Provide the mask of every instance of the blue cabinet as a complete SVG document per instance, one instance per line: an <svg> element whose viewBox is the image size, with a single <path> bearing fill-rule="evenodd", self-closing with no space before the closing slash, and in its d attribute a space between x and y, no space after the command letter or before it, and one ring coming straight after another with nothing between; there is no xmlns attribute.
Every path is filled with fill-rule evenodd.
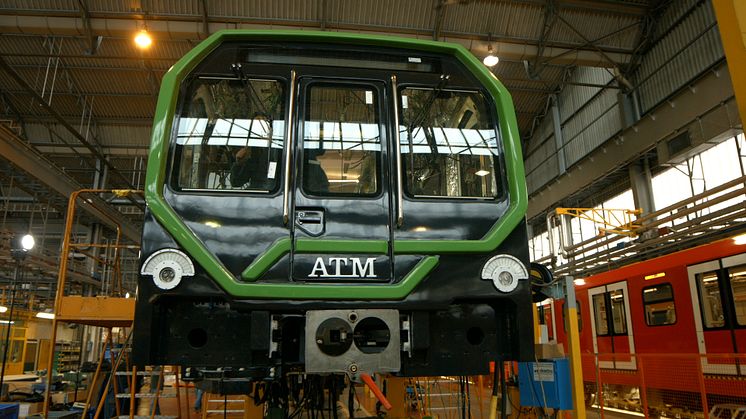
<svg viewBox="0 0 746 419"><path fill-rule="evenodd" d="M544 407L566 410L573 410L572 389L569 361L566 357L538 362L525 362L519 363L519 379L520 401L521 406Z"/></svg>

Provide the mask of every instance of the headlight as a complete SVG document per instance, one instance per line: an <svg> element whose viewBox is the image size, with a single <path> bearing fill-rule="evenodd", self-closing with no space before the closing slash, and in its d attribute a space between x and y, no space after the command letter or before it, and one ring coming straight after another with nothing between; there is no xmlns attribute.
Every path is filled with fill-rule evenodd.
<svg viewBox="0 0 746 419"><path fill-rule="evenodd" d="M168 290L175 288L181 281L183 277L194 276L195 272L194 265L187 255L180 251L175 249L162 249L152 254L144 263L141 270L142 275L151 275L155 284L159 289Z"/></svg>
<svg viewBox="0 0 746 419"><path fill-rule="evenodd" d="M516 289L520 280L524 280L528 278L528 271L522 262L513 256L509 255L499 255L491 257L484 266L481 274L482 278L491 280L497 290L504 293L508 293Z"/></svg>

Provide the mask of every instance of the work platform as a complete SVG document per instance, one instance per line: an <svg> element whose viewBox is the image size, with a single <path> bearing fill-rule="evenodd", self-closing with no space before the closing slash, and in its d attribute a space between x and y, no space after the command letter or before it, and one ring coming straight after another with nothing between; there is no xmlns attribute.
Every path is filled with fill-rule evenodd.
<svg viewBox="0 0 746 419"><path fill-rule="evenodd" d="M135 302L134 298L109 297L101 296L91 297L75 296L63 296L55 317L58 322L75 323L109 328L116 327L131 327L134 318Z"/></svg>

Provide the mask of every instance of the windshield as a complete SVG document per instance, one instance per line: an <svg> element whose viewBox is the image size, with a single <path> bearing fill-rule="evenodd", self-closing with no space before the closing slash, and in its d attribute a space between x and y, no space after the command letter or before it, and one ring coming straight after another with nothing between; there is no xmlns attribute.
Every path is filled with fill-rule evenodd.
<svg viewBox="0 0 746 419"><path fill-rule="evenodd" d="M405 189L410 196L435 197L494 198L502 194L502 178L497 160L499 154L498 137L484 97L479 92L455 91L421 88L406 88L401 91L402 121L400 128L400 141L405 174Z"/></svg>
<svg viewBox="0 0 746 419"><path fill-rule="evenodd" d="M285 101L284 86L280 81L252 79L195 79L189 89L189 98L183 105L178 122L176 136L176 186L182 189L247 190L262 192L273 191L278 186L279 166L283 149L285 125L284 115Z"/></svg>

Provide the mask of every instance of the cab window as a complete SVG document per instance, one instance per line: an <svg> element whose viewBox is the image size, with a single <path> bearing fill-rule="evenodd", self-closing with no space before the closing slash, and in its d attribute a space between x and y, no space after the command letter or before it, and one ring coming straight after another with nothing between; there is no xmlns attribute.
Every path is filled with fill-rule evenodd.
<svg viewBox="0 0 746 419"><path fill-rule="evenodd" d="M673 289L670 283L665 283L657 285L646 287L642 289L644 311L646 324L649 326L654 326L671 325L676 323L676 313L673 293Z"/></svg>
<svg viewBox="0 0 746 419"><path fill-rule="evenodd" d="M399 130L406 193L411 197L487 198L491 199L502 194L501 169L497 163L499 154L498 133L494 127L485 98L479 92L456 91L415 87L401 90L401 118Z"/></svg>
<svg viewBox="0 0 746 419"><path fill-rule="evenodd" d="M275 190L279 183L280 163L283 149L285 125L284 117L285 101L284 84L276 80L248 79L195 79L190 86L187 100L183 104L175 129L176 150L175 155L175 186L180 189L241 190L266 193Z"/></svg>
<svg viewBox="0 0 746 419"><path fill-rule="evenodd" d="M342 195L347 196L374 196L380 192L380 183L381 138L377 91L368 86L311 85L308 90L305 108L305 120L303 126L303 190L311 195L324 196Z"/></svg>

